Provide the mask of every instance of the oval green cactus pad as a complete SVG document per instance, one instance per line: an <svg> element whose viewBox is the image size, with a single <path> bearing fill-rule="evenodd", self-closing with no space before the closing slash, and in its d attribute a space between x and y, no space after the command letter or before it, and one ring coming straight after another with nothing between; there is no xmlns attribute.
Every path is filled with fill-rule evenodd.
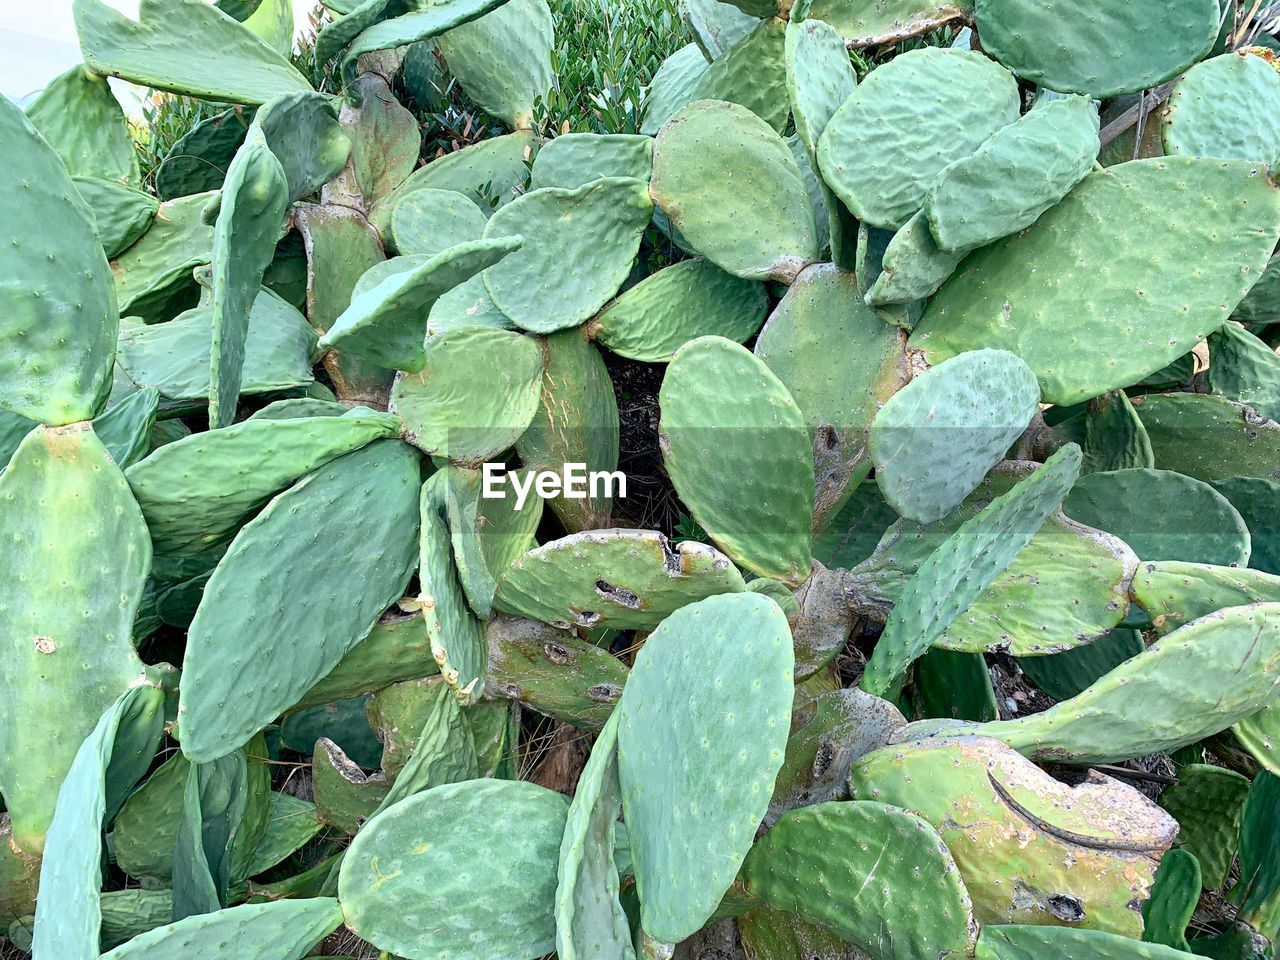
<svg viewBox="0 0 1280 960"><path fill-rule="evenodd" d="M427 344L425 363L418 373L400 373L391 392L390 409L404 421L406 439L430 454L447 457L464 464L476 464L510 447L528 427L538 408L544 356L534 340L516 333L484 327L467 327L439 334Z"/></svg>
<svg viewBox="0 0 1280 960"><path fill-rule="evenodd" d="M497 955L515 960L533 960L555 948L554 903L559 849L569 803L563 796L534 784L484 779L439 786L401 801L371 820L350 845L339 873L338 894L347 926L360 937L407 960L429 960L446 955L456 960L490 960ZM477 883L478 875L492 870L485 883Z"/></svg>
<svg viewBox="0 0 1280 960"><path fill-rule="evenodd" d="M1135 382L1180 357L1223 322L1264 270L1280 233L1280 188L1258 167L1238 161L1165 158L1135 161L1094 173L1025 231L977 251L935 295L911 338L931 364L981 346L1013 350L1036 372L1045 402L1068 405ZM1138 248L1164 251L1119 268L1115 258L1130 231Z"/></svg>
<svg viewBox="0 0 1280 960"><path fill-rule="evenodd" d="M876 958L904 960L960 960L969 954L976 931L969 896L950 852L928 822L902 809L873 801L821 803L785 814L752 849L742 869L746 889L774 908L794 912L834 932ZM909 887L915 891L910 904L898 903L899 892ZM794 870L797 863L807 864L804 872Z"/></svg>
<svg viewBox="0 0 1280 960"><path fill-rule="evenodd" d="M976 19L984 50L1024 80L1061 93L1073 93L1104 99L1156 87L1208 54L1218 35L1221 11L1216 0L1186 0L1172 5L1161 0L1097 0L1086 7L1059 0L976 0ZM1051 43L1039 40L1049 35L1057 38Z"/></svg>
<svg viewBox="0 0 1280 960"><path fill-rule="evenodd" d="M775 279L789 283L802 268L818 258L817 232L801 172L785 142L769 125L742 106L721 101L697 101L675 113L655 138L651 197L673 225L697 251L728 272L747 279ZM711 178L706 177L707 164L727 174Z"/></svg>
<svg viewBox="0 0 1280 960"><path fill-rule="evenodd" d="M927 47L905 53L871 73L844 102L827 125L818 145L818 160L824 180L858 218L871 226L893 229L900 227L922 206L929 187L948 164L971 154L992 134L1018 118L1018 95L1014 77L991 60L971 52Z"/></svg>
<svg viewBox="0 0 1280 960"><path fill-rule="evenodd" d="M1194 66L1179 80L1171 93L1163 128L1165 151L1170 155L1195 156L1242 160L1272 164L1280 160L1280 75L1266 59L1247 53L1229 53L1205 61Z"/></svg>
<svg viewBox="0 0 1280 960"><path fill-rule="evenodd" d="M767 808L771 788L784 756L794 687L792 642L785 616L774 601L757 592L711 597L674 612L649 636L631 672L619 707L618 758L623 805L641 904L641 926L647 935L665 943L676 943L702 928L732 883Z"/></svg>
<svg viewBox="0 0 1280 960"><path fill-rule="evenodd" d="M395 248L402 255L432 257L455 245L481 239L487 218L475 201L456 191L430 188L421 188L407 193L397 201L392 211L391 230Z"/></svg>
<svg viewBox="0 0 1280 960"><path fill-rule="evenodd" d="M972 491L1026 427L1039 406L1039 391L1031 368L1008 351L980 350L964 353L914 378L882 406L870 428L869 455L876 468L876 479L887 502L902 516L923 522L936 520L950 512Z"/></svg>
<svg viewBox="0 0 1280 960"><path fill-rule="evenodd" d="M831 23L851 49L896 42L934 30L956 20L968 19L972 14L972 0L901 0L891 5L872 0L811 0L806 16Z"/></svg>
<svg viewBox="0 0 1280 960"><path fill-rule="evenodd" d="M664 461L677 491L714 542L738 563L758 574L796 585L809 575L814 481L812 451L802 414L786 388L765 364L739 345L720 337L703 337L682 346L669 365L660 390L660 439Z"/></svg>
<svg viewBox="0 0 1280 960"><path fill-rule="evenodd" d="M243 905L192 917L148 931L104 954L104 960L212 960L225 956L252 956L259 960L299 960L314 945L342 924L342 913L335 899L319 897L295 900L288 899Z"/></svg>

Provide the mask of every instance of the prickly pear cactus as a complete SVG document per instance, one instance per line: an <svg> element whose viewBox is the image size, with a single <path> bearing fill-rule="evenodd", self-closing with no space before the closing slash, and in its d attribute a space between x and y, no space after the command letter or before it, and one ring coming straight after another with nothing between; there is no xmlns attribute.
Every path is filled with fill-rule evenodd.
<svg viewBox="0 0 1280 960"><path fill-rule="evenodd" d="M295 33L289 0L141 0L133 17L111 0L73 0L81 58L21 107L0 99L0 151L10 166L0 205L0 930L4 960L290 960L331 955L453 960L1083 960L1274 957L1280 932L1280 357L1280 100L1275 5L1224 0L696 0L595 4L572 0L327 0ZM141 117L118 96L123 82L147 88Z"/></svg>

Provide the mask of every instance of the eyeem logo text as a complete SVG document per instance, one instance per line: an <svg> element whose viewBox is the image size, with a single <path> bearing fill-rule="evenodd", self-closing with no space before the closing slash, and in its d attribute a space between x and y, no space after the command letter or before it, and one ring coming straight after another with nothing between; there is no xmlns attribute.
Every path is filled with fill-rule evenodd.
<svg viewBox="0 0 1280 960"><path fill-rule="evenodd" d="M626 475L621 471L588 471L584 463L565 463L559 473L553 470L531 471L508 471L504 464L485 462L482 467L482 499L505 499L507 495L506 486L510 485L515 494L515 510L522 510L531 489L544 498L559 496L571 499L602 498L626 498Z"/></svg>

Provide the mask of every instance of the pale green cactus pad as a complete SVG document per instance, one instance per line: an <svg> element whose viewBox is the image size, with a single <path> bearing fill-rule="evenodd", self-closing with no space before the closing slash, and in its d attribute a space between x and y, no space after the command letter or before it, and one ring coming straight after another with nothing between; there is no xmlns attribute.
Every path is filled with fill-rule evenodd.
<svg viewBox="0 0 1280 960"><path fill-rule="evenodd" d="M747 890L775 909L792 912L833 931L873 957L900 960L961 960L969 954L976 932L969 895L950 852L928 822L902 809L873 801L819 803L783 815L749 854L741 872ZM898 903L898 892L908 887L916 891L909 904ZM808 866L802 873L793 868L801 861Z"/></svg>
<svg viewBox="0 0 1280 960"><path fill-rule="evenodd" d="M1166 152L1170 155L1196 156L1273 163L1280 159L1280 74L1263 58L1245 53L1228 53L1196 64L1179 80L1171 94L1162 130Z"/></svg>
<svg viewBox="0 0 1280 960"><path fill-rule="evenodd" d="M1134 406L1149 436L1157 467L1176 471L1211 483L1237 476L1270 477L1280 461L1280 424L1265 418L1246 405L1207 395L1175 393L1135 398Z"/></svg>
<svg viewBox="0 0 1280 960"><path fill-rule="evenodd" d="M521 249L523 238L518 235L460 243L430 257L399 258L376 265L357 282L350 304L320 340L320 347L354 353L379 366L414 373L421 371L427 364L425 315L443 294Z"/></svg>
<svg viewBox="0 0 1280 960"><path fill-rule="evenodd" d="M570 807L560 849L556 898L556 955L564 960L582 960L588 956L608 960L634 960L635 955L628 920L619 899L619 877L614 852L617 823L622 807L617 757L617 731L620 712L615 712L597 739L579 781Z"/></svg>
<svg viewBox="0 0 1280 960"><path fill-rule="evenodd" d="M533 960L554 949L556 929L553 909L559 848L568 808L566 797L525 782L476 780L436 787L400 802L369 822L349 847L339 875L338 893L347 926L360 937L407 960L430 960L444 952L456 960L488 960L495 956ZM499 870L497 883L478 886L470 881L481 865ZM517 882L522 895L512 897Z"/></svg>
<svg viewBox="0 0 1280 960"><path fill-rule="evenodd" d="M450 471L444 469L434 474L422 485L420 493L419 597L433 656L445 680L463 702L471 702L482 694L487 656L484 626L469 607L454 559L447 513L449 495Z"/></svg>
<svg viewBox="0 0 1280 960"><path fill-rule="evenodd" d="M530 189L553 187L575 189L594 180L607 177L622 177L649 181L652 168L653 141L651 137L637 134L568 133L554 138L542 146L534 160L530 174Z"/></svg>
<svg viewBox="0 0 1280 960"><path fill-rule="evenodd" d="M47 813L51 816L37 902L32 952L34 957L73 960L95 960L99 952L100 905L98 895L102 880L102 830L110 799L111 773L122 773L116 751L136 750L149 758L161 736L163 695L159 688L137 681L103 712L86 738L79 745L66 777L67 790L59 792L56 807ZM145 770L145 759L141 770L132 762L129 780L115 785L127 791Z"/></svg>
<svg viewBox="0 0 1280 960"><path fill-rule="evenodd" d="M337 901L331 898L316 897L296 900L282 900L243 905L192 917L148 931L104 954L105 960L211 960L228 955L252 956L260 960L300 960L310 948L342 924L343 918Z"/></svg>
<svg viewBox="0 0 1280 960"><path fill-rule="evenodd" d="M289 183L283 168L259 129L252 129L229 168L223 188L214 234L212 276L209 424L211 428L225 427L234 420L241 386L250 316L266 269L273 257L289 201Z"/></svg>
<svg viewBox="0 0 1280 960"><path fill-rule="evenodd" d="M739 564L760 575L797 585L809 575L814 486L812 451L804 416L787 390L767 366L739 345L721 337L702 337L680 348L667 368L660 392L660 443L665 464L679 494L714 542Z"/></svg>
<svg viewBox="0 0 1280 960"><path fill-rule="evenodd" d="M210 394L212 310L206 306L185 311L166 323L148 325L122 320L117 355L118 366L140 387L153 387L169 400L204 401ZM266 288L260 288L250 313L244 345L244 357L240 378L240 395L245 396L307 386L315 380L309 364L316 347L316 334L297 309Z"/></svg>
<svg viewBox="0 0 1280 960"><path fill-rule="evenodd" d="M896 232L884 251L881 263L881 272L865 295L866 302L873 307L882 307L890 304L907 303L931 296L954 271L964 257L964 252L945 252L937 244L923 210L915 214Z"/></svg>
<svg viewBox="0 0 1280 960"><path fill-rule="evenodd" d="M1187 953L1168 946L1142 942L1103 931L1029 925L1000 925L984 928L978 940L975 960L1079 960L1118 960L1121 956L1127 960L1185 960Z"/></svg>
<svg viewBox="0 0 1280 960"><path fill-rule="evenodd" d="M613 476L618 466L620 435L618 406L610 376L598 349L588 341L582 329L570 329L549 335L541 341L544 367L538 410L515 446L525 469L553 473L566 471L566 464L581 464L585 497L576 496L577 491L562 490L545 498L568 532L608 527L613 497L601 484L589 482L592 474ZM534 503L524 506L530 512L540 509L538 503L543 498L533 490ZM508 489L505 496L512 498L514 492Z"/></svg>
<svg viewBox="0 0 1280 960"><path fill-rule="evenodd" d="M588 329L600 344L620 356L651 363L668 362L681 345L700 336L713 335L743 343L759 330L769 306L764 284L735 277L708 260L694 258L659 270L621 294L593 319Z"/></svg>
<svg viewBox="0 0 1280 960"><path fill-rule="evenodd" d="M11 100L0 101L0 136L16 188L7 192L0 206L0 216L15 232L0 254L0 271L7 279L0 293L0 336L16 348L5 351L0 362L0 405L34 420L59 425L90 419L102 410L111 387L111 371L118 321L107 262L95 226L94 215L77 192L61 160Z"/></svg>
<svg viewBox="0 0 1280 960"><path fill-rule="evenodd" d="M1050 516L1056 513L1079 473L1080 448L1068 444L1055 453L1045 464L963 524L920 565L888 619L885 628L859 684L864 691L882 697L899 690L906 671L1012 563Z"/></svg>
<svg viewBox="0 0 1280 960"><path fill-rule="evenodd" d="M776 279L789 283L804 266L818 259L817 232L803 178L794 157L782 137L745 107L720 101L698 101L676 112L659 132L654 145L654 164L650 192L654 202L693 248L730 273L748 279ZM707 180L706 164L727 172L724 176Z"/></svg>
<svg viewBox="0 0 1280 960"><path fill-rule="evenodd" d="M1034 374L1017 356L1006 351L978 350L967 352L921 374L887 400L871 424L868 451L876 470L876 479L887 502L903 517L924 522L936 520L950 512L973 490L1026 427L1038 408L1039 392Z"/></svg>
<svg viewBox="0 0 1280 960"><path fill-rule="evenodd" d="M1106 675L1077 697L1061 702L1043 712L1018 719L978 725L973 731L1002 740L1032 759L1074 763L1100 763L1129 759L1156 751L1170 751L1217 733L1263 708L1275 694L1280 663L1280 603L1261 603L1220 610L1180 627ZM929 733L928 722L906 728L912 737Z"/></svg>
<svg viewBox="0 0 1280 960"><path fill-rule="evenodd" d="M36 428L27 435L0 477L0 500L6 504L0 534L15 576L0 610L6 644L0 674L9 693L3 711L3 760L0 777L13 831L11 843L27 854L40 854L60 787L82 742L111 704L142 677L144 667L132 648L131 631L151 562L151 547L143 517L122 474L87 423L61 428ZM49 703L61 704L56 713L47 709Z"/></svg>
<svg viewBox="0 0 1280 960"><path fill-rule="evenodd" d="M433 257L456 245L481 239L487 218L475 200L455 191L430 188L422 188L403 195L396 203L391 216L391 237L396 251L402 255Z"/></svg>
<svg viewBox="0 0 1280 960"><path fill-rule="evenodd" d="M904 332L886 324L862 302L853 277L828 263L803 270L782 298L757 337L754 352L784 384L801 410L812 438L816 476L814 527L821 527L830 513L842 503L847 491L868 474L872 465L867 455L867 433L880 406L907 384L909 373Z"/></svg>
<svg viewBox="0 0 1280 960"><path fill-rule="evenodd" d="M790 719L794 680L792 642L785 616L775 602L759 593L743 593L700 600L673 613L649 636L633 667L619 707L618 756L624 815L628 829L645 934L664 943L677 943L703 926L734 879L766 811L772 784L782 763Z"/></svg>
<svg viewBox="0 0 1280 960"><path fill-rule="evenodd" d="M868 75L828 122L817 148L822 177L856 217L872 226L890 229L901 227L922 205L929 187L948 164L969 155L998 130L1018 119L1018 95L1014 77L986 57L965 51L924 48L903 54Z"/></svg>
<svg viewBox="0 0 1280 960"><path fill-rule="evenodd" d="M648 86L644 117L640 132L653 136L681 108L692 102L695 89L708 68L709 62L697 44L689 43L679 49L666 59L655 73Z"/></svg>
<svg viewBox="0 0 1280 960"><path fill-rule="evenodd" d="M126 119L106 80L77 64L48 83L38 96L26 109L27 118L63 162L68 173L74 177L97 179L119 185L137 186L140 179L139 164L132 145Z"/></svg>
<svg viewBox="0 0 1280 960"><path fill-rule="evenodd" d="M1250 555L1251 539L1243 519L1227 499L1206 483L1169 470L1127 469L1088 474L1079 480L1062 507L1068 516L1089 526L1108 531L1124 540L1143 561L1173 561L1246 566Z"/></svg>
<svg viewBox="0 0 1280 960"><path fill-rule="evenodd" d="M1091 174L1060 203L1025 231L977 251L931 301L912 338L931 364L979 347L1010 349L1023 358L1038 375L1044 401L1067 405L1137 381L1170 363L1219 326L1261 274L1280 234L1280 188L1254 166L1238 161L1205 161L1190 157L1134 161ZM1115 256L1130 229L1143 245L1166 250L1166 256L1144 259L1118 271ZM1197 277L1195 265L1211 256L1213 267ZM1092 318L1086 329L1078 326L1081 315ZM1049 270L1032 269L1051 262L1062 266ZM1099 223L1109 224L1104 238ZM1230 262L1230 271L1216 268Z"/></svg>
<svg viewBox="0 0 1280 960"><path fill-rule="evenodd" d="M743 577L726 557L710 545L687 541L672 545L657 531L614 529L581 532L544 544L515 560L500 577L494 600L496 608L558 626L612 627L620 629L652 629L674 611L688 604L718 594L744 591Z"/></svg>
<svg viewBox="0 0 1280 960"><path fill-rule="evenodd" d="M1062 93L1074 93L1103 99L1156 87L1207 55L1218 35L1220 12L1217 0L1193 0L1171 5L1159 0L1104 0L1085 9L1057 0L976 0L976 20L984 49L1025 81ZM1054 43L1038 42L1048 34L1058 38Z"/></svg>
<svg viewBox="0 0 1280 960"><path fill-rule="evenodd" d="M278 498L241 530L209 582L190 629L181 685L180 721L184 754L202 763L229 753L298 699L333 668L402 593L411 574L417 539L418 458L411 449L395 440L379 441L324 465ZM323 604L299 603L309 584L331 577L333 569L354 563L361 557L360 574L333 585L333 601ZM300 515L342 519L343 536L312 539L288 535ZM307 647L282 647L274 641L282 630L312 638ZM253 616L262 603L281 612L268 620ZM232 696L242 705L238 711L226 711L223 704ZM276 676L270 687L256 681L264 673Z"/></svg>
<svg viewBox="0 0 1280 960"><path fill-rule="evenodd" d="M341 416L311 416L286 420L250 419L220 430L194 434L164 446L128 470L127 477L144 517L157 553L165 557L192 556L228 541L240 524L271 497L326 462L374 440L396 436L399 426L394 417L357 407Z"/></svg>
<svg viewBox="0 0 1280 960"><path fill-rule="evenodd" d="M288 193L291 203L312 194L341 172L352 152L349 136L339 123L336 110L327 97L315 92L282 94L269 101L254 115L253 124L261 130L266 143L280 163L288 183ZM300 140L303 149L297 148Z"/></svg>
<svg viewBox="0 0 1280 960"><path fill-rule="evenodd" d="M196 194L161 203L149 230L110 264L121 315L138 317L145 322L158 323L171 319L173 312L167 308L172 301L182 302L183 296L193 285L192 268L211 262L213 246L214 225L203 220L203 210L219 196L216 192Z"/></svg>
<svg viewBox="0 0 1280 960"><path fill-rule="evenodd" d="M691 101L714 100L738 104L748 109L780 134L785 131L790 113L790 104L787 94L784 50L785 22L774 17L759 23L744 37L712 62L692 91Z"/></svg>
<svg viewBox="0 0 1280 960"><path fill-rule="evenodd" d="M1131 590L1133 598L1150 617L1153 629L1166 633L1220 609L1259 603L1280 602L1280 577L1253 570L1188 562L1141 562L1134 578Z"/></svg>
<svg viewBox="0 0 1280 960"><path fill-rule="evenodd" d="M77 192L93 212L99 234L99 239L104 252L110 258L119 255L148 230L160 205L155 198L137 189L110 181L93 178L73 177Z"/></svg>
<svg viewBox="0 0 1280 960"><path fill-rule="evenodd" d="M1057 781L995 739L967 736L950 739L929 739L883 748L854 762L849 782L856 798L892 804L919 815L936 829L954 856L979 923L1075 924L1131 936L1139 936L1143 925L1139 908L1151 885L1157 859L1171 844L1178 827L1171 817L1130 786L1096 773L1074 788Z"/></svg>
<svg viewBox="0 0 1280 960"><path fill-rule="evenodd" d="M826 21L834 26L849 46L855 48L891 43L919 35L946 25L952 21L970 18L973 6L971 0L908 0L890 5L871 0L812 0L807 11L808 17Z"/></svg>
<svg viewBox="0 0 1280 960"><path fill-rule="evenodd" d="M226 14L199 0L141 0L137 21L98 0L75 0L73 7L82 53L88 66L101 75L120 77L145 86L232 103L261 104L279 95L295 91L311 92L310 84L284 57ZM201 49L198 53L191 44L191 37L200 36Z"/></svg>
<svg viewBox="0 0 1280 960"><path fill-rule="evenodd" d="M485 111L517 130L530 129L535 101L547 96L554 83L551 60L554 35L552 16L546 0L507 0L485 16L444 33L438 40L438 48L449 70L468 91L468 96Z"/></svg>
<svg viewBox="0 0 1280 960"><path fill-rule="evenodd" d="M717 59L748 34L759 24L759 18L731 3L718 0L687 0L681 6L681 16L696 44L701 50L707 62ZM762 5L768 0L760 0Z"/></svg>
<svg viewBox="0 0 1280 960"><path fill-rule="evenodd" d="M536 341L519 334L485 327L468 327L441 333L427 344L425 364L418 373L400 373L392 390L390 408L405 424L405 439L432 455L444 456L463 464L476 464L510 447L525 432L537 411L544 360Z"/></svg>
<svg viewBox="0 0 1280 960"><path fill-rule="evenodd" d="M644 182L620 176L594 180L576 189L548 188L530 191L494 214L484 232L486 240L518 234L526 240L519 251L482 275L495 307L523 329L544 334L585 322L616 293L630 270L639 248L640 239L653 211Z"/></svg>
<svg viewBox="0 0 1280 960"><path fill-rule="evenodd" d="M1100 148L1098 110L1087 98L1075 96L1047 101L996 133L968 157L959 159L944 169L928 191L923 208L931 234L942 251L968 251L1023 229L1067 195L1092 169Z"/></svg>

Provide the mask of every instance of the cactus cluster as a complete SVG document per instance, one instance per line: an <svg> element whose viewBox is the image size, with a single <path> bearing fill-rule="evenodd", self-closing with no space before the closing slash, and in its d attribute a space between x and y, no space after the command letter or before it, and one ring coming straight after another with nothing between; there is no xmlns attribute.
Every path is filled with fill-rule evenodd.
<svg viewBox="0 0 1280 960"><path fill-rule="evenodd" d="M136 20L97 0L73 0L83 58L25 110L0 99L0 144L10 172L0 219L0 934L38 960L292 960L344 951L410 960L734 958L749 960L1275 960L1280 924L1280 71L1249 6L1228 0L684 0L686 43L651 77L639 132L539 130L538 105L556 87L547 0L324 0L312 80L294 66L284 0L142 0ZM145 186L110 77L212 102L220 112L189 130ZM449 88L487 118L489 137L424 159L428 90ZM667 514L613 489L544 485L547 473L618 477L640 445Z"/></svg>

